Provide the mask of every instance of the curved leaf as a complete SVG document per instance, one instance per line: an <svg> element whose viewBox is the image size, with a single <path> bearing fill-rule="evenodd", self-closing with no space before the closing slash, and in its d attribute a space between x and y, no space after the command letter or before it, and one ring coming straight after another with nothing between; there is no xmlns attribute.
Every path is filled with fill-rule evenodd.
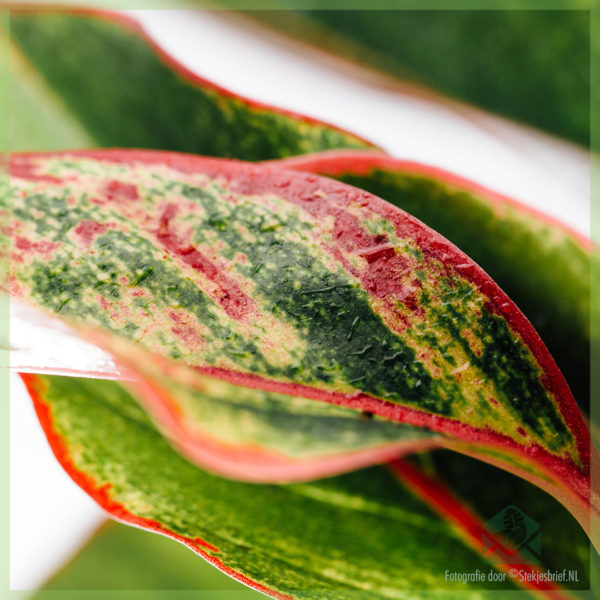
<svg viewBox="0 0 600 600"><path fill-rule="evenodd" d="M283 160L281 167L311 172L335 178L375 194L412 214L457 245L485 270L511 298L530 320L555 358L583 410L589 414L590 310L593 316L600 315L598 302L591 304L590 277L595 271L590 265L590 242L554 219L470 181L440 169L371 152L334 151ZM598 249L594 248L592 261L600 260Z"/></svg>
<svg viewBox="0 0 600 600"><path fill-rule="evenodd" d="M157 426L178 450L197 464L218 474L241 480L259 482L277 482L312 479L387 461L400 455L435 447L445 437L426 428L404 424L342 406L312 400L296 394L270 391L256 386L230 382L182 365L143 350L125 339L80 325L74 329L55 318L28 307L26 317L44 326L45 336L68 333L70 343L77 338L76 352L102 352L102 361L110 364L99 370L45 368L43 361L13 368L20 372L114 379L121 380L126 388L150 414ZM11 308L18 304L12 298Z"/></svg>
<svg viewBox="0 0 600 600"><path fill-rule="evenodd" d="M426 428L394 422L378 416L366 415L351 408L312 400L300 394L262 389L251 383L232 382L180 367L155 355L150 355L120 340L95 333L88 338L110 350L119 365L125 367L133 377L127 388L148 411L160 429L180 452L197 464L219 474L241 480L260 482L280 482L313 479L388 461L402 454L424 450L438 445L445 437Z"/></svg>
<svg viewBox="0 0 600 600"><path fill-rule="evenodd" d="M370 143L352 134L313 119L248 100L195 75L167 54L151 40L134 20L112 13L90 10L38 8L12 8L10 22L11 38L14 43L13 78L14 101L11 106L12 148L26 150L53 150L68 147L111 146L157 148L257 160L337 147L372 147Z"/></svg>
<svg viewBox="0 0 600 600"><path fill-rule="evenodd" d="M172 450L154 428L140 408L117 382L51 376L23 375L53 451L71 477L117 520L174 537L217 567L251 587L276 598L329 598L335 593L350 598L405 598L408 591L417 598L442 589L452 598L486 598L486 589L512 589L509 577L502 583L466 583L447 581L446 572L470 572L477 568L487 573L491 569L482 556L465 546L461 533L437 516L401 485L387 469L375 468L332 479L286 486L259 486L224 480L197 469Z"/></svg>
<svg viewBox="0 0 600 600"><path fill-rule="evenodd" d="M11 160L13 217L12 294L87 326L101 327L132 340L151 352L176 360L235 385L344 406L448 435L447 445L523 475L562 499L585 527L589 527L589 442L585 425L560 372L528 321L485 273L463 253L414 218L366 192L316 176L239 163L156 152L99 151L74 153L14 155Z"/></svg>

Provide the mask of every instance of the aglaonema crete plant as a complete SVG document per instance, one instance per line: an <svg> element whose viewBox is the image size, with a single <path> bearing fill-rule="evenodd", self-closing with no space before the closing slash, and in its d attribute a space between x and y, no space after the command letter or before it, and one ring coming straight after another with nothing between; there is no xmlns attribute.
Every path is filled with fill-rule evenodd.
<svg viewBox="0 0 600 600"><path fill-rule="evenodd" d="M511 497L562 523L559 536L549 535L542 564L524 564L529 574L572 566L589 583L585 536L599 503L590 486L590 442L584 419L544 342L548 344L572 383L580 380L589 337L585 315L589 312L589 243L545 217L449 174L370 151L319 154L263 165L144 150L90 150L12 155L10 171L11 255L9 288L13 298L71 325L74 334L107 350L118 369L102 375L116 380L50 375L41 363L22 376L54 453L72 478L116 519L173 537L240 581L273 597L332 598L341 591L367 598L405 597L406 590L454 589L458 597L486 597L482 587L539 589L555 593L562 585L533 578L526 581L496 578L493 583L448 581L444 571L469 571L475 562L503 575L508 565L478 552L494 503L475 483L493 477ZM65 145L150 147L259 160L333 148L375 148L368 141L320 122L248 101L191 74L164 53L130 20L90 11L16 10L11 20L17 103L14 131L20 148L55 149ZM556 264L530 280L530 264ZM371 191L424 220L432 228L365 190ZM586 386L575 387L580 405L586 410ZM290 169L334 176L358 187ZM124 75L123 53L136 66ZM526 247L530 262L515 259ZM542 340L520 310L540 329ZM345 473L386 461L387 465ZM98 58L97 47L113 49ZM398 457L419 452L417 460Z"/></svg>
<svg viewBox="0 0 600 600"><path fill-rule="evenodd" d="M96 11L35 9L16 9L11 13L12 95L11 127L13 149L51 150L90 146L149 147L255 160L278 158L294 154L338 148L375 148L372 143L322 123L241 98L191 73L154 44L134 20ZM582 371L589 363L590 273L589 244L549 220L472 183L435 169L359 152L355 154L328 155L292 160L287 166L333 176L370 191L410 212L462 248L492 276L526 314L551 350L585 412L589 401L589 377ZM120 56L136 56L135 61L124 64ZM56 95L68 111L57 109ZM97 47L112 49L100 56Z"/></svg>

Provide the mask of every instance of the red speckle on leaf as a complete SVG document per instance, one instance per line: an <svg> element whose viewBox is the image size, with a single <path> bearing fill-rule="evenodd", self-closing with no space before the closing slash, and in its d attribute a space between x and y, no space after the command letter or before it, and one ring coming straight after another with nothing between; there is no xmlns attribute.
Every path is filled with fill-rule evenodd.
<svg viewBox="0 0 600 600"><path fill-rule="evenodd" d="M92 220L82 220L74 230L74 233L78 235L84 243L89 244L99 235L105 233L110 228L109 224L100 223Z"/></svg>
<svg viewBox="0 0 600 600"><path fill-rule="evenodd" d="M177 313L174 311L169 311L168 314L169 317L174 323L179 324L185 324L189 323L190 317L185 313L181 314Z"/></svg>
<svg viewBox="0 0 600 600"><path fill-rule="evenodd" d="M14 244L17 249L29 253L34 253L47 256L56 248L61 244L52 242L46 240L36 241L32 241L20 236L17 236ZM19 256L15 256L16 259L19 260Z"/></svg>
<svg viewBox="0 0 600 600"><path fill-rule="evenodd" d="M338 211L335 215L334 236L341 247L347 252L357 254L365 258L368 264L367 268L353 273L360 279L365 290L375 297L384 298L388 296L394 296L399 299L403 299L410 291L401 280L402 275L409 269L409 264L405 257L399 255L391 245L384 243L387 239L383 234L372 235L365 230L356 216L348 212Z"/></svg>
<svg viewBox="0 0 600 600"><path fill-rule="evenodd" d="M249 313L255 310L254 300L246 295L233 280L224 273L219 266L210 260L194 247L182 240L172 229L172 222L178 210L176 205L168 204L160 217L159 226L157 234L158 240L172 253L180 257L187 264L196 271L204 275L219 287L219 292L215 299L229 316L237 320L241 320Z"/></svg>
<svg viewBox="0 0 600 600"><path fill-rule="evenodd" d="M360 256L366 259L369 264L373 263L380 259L389 259L394 256L395 252L394 248L388 244L383 244L381 245L372 247L360 251Z"/></svg>
<svg viewBox="0 0 600 600"><path fill-rule="evenodd" d="M375 297L401 300L413 291L416 283L406 281L405 274L412 270L409 259L397 253L394 247L390 245L386 233L372 234L367 231L357 216L346 210L350 198L345 194L328 190L328 202L316 201L306 204L305 199L310 195L306 189L291 189L286 198L309 212L315 220L320 221L333 217L334 222L332 236L336 241L334 247L328 247L328 251L349 271L360 280L363 287L369 294ZM367 264L366 268L356 268L344 258L344 253L358 255L366 259Z"/></svg>
<svg viewBox="0 0 600 600"><path fill-rule="evenodd" d="M176 336L180 338L187 347L192 350L196 349L203 344L203 338L192 326L188 325L176 325L171 328L171 330Z"/></svg>
<svg viewBox="0 0 600 600"><path fill-rule="evenodd" d="M132 201L139 200L139 194L135 185L115 180L110 180L105 187L105 196L110 200Z"/></svg>
<svg viewBox="0 0 600 600"><path fill-rule="evenodd" d="M112 307L112 303L110 303L107 299L100 295L97 295L97 300L101 307L105 310L107 310Z"/></svg>
<svg viewBox="0 0 600 600"><path fill-rule="evenodd" d="M406 295L402 300L403 304L412 312L422 316L425 312L423 306L419 304L419 302L416 291Z"/></svg>
<svg viewBox="0 0 600 600"><path fill-rule="evenodd" d="M39 167L27 156L11 155L10 172L12 177L35 181L39 181L55 183L62 183L68 178L61 178L50 175L46 175L39 172Z"/></svg>

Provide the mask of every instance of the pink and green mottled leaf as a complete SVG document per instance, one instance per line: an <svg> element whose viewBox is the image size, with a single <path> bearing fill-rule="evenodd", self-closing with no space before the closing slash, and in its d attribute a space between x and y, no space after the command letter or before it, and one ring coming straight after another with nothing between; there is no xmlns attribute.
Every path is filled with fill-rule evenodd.
<svg viewBox="0 0 600 600"><path fill-rule="evenodd" d="M497 571L468 540L468 528L478 521L470 514L463 524L441 517L412 492L430 487L433 480L412 467L395 464L396 472L409 467L411 475L406 484L388 469L377 467L313 483L259 486L226 480L199 470L173 451L125 389L118 382L31 374L23 376L53 451L70 476L117 520L174 538L228 574L255 589L276 598L313 599L339 597L364 599L422 597L441 590L451 598L493 598L490 590L516 589L508 576L504 582L466 583L447 581L446 572L470 572L474 569ZM542 584L536 588L557 590L557 585ZM455 513L456 501L446 502ZM553 598L567 597L555 590Z"/></svg>
<svg viewBox="0 0 600 600"><path fill-rule="evenodd" d="M405 210L431 227L457 245L485 270L523 311L545 342L566 378L581 408L589 414L590 384L589 370L590 356L590 311L595 319L600 313L600 308L590 295L591 260L596 263L600 257L596 247L590 257L590 242L550 217L472 182L440 169L375 153L356 151L333 151L283 160L281 166L325 175L369 191Z"/></svg>
<svg viewBox="0 0 600 600"><path fill-rule="evenodd" d="M219 385L263 390L282 408L289 398L304 398L363 412L446 436L439 443L518 473L549 491L569 507L585 529L589 529L589 442L587 431L563 377L529 322L495 283L475 263L445 239L403 211L363 191L313 175L242 163L147 151L92 151L49 154L14 155L11 160L13 220L11 294L78 324L100 328L136 342L140 348L191 367L204 376L223 380ZM192 409L198 399L182 397L174 401L199 431L206 428Z"/></svg>
<svg viewBox="0 0 600 600"><path fill-rule="evenodd" d="M53 150L75 147L118 147L156 148L256 160L286 156L329 148L366 148L374 146L357 136L313 119L248 100L195 75L159 48L133 19L107 12L90 10L13 7L10 16L10 33L12 44L12 63L11 146L13 150Z"/></svg>

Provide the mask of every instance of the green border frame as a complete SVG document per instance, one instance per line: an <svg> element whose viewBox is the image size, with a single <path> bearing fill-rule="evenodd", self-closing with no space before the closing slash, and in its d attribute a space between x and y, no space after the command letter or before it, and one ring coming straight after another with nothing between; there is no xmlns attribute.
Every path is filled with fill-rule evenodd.
<svg viewBox="0 0 600 600"><path fill-rule="evenodd" d="M450 10L521 10L525 9L542 10L577 9L590 11L591 19L591 132L592 146L600 147L600 0L517 0L224 0L220 2L207 0L92 0L88 2L67 0L60 2L41 0L35 4L86 5L109 9L240 9L251 10L286 9L381 10L385 9ZM4 518L0 527L0 537L4 540L0 573L0 599L19 600L29 598L34 591L10 591L9 585L9 402L8 352L5 344L0 344L0 391L3 409L4 435L0 435L1 472L5 483L0 502ZM61 590L37 592L39 600L167 600L256 600L257 594L253 590L238 591L122 590ZM0 38L0 187L7 177L7 157L9 152L10 122L9 92L10 88L9 50L7 41ZM600 156L594 155L590 159L591 237L595 243L600 244ZM600 366L600 347L591 347L592 378L591 410L596 422L600 420L600 369L594 369L594 365ZM591 591L576 592L576 597L584 599L600 597L600 559L594 556L591 574ZM0 301L0 339L8 339L9 325L8 303ZM500 591L491 593L500 600L507 597L513 600L532 598L529 594L519 591L511 592ZM469 598L469 593L433 592L424 594L422 598ZM600 492L600 464L592 465L592 487ZM600 272L591 274L593 299L600 295ZM0 6L0 23L7 31L9 23L9 12L6 6ZM596 338L600 338L600 322L591 320L591 328ZM592 523L592 528L600 528L600 523ZM592 269L600 269L600 264L595 264ZM595 443L600 449L600 438Z"/></svg>
<svg viewBox="0 0 600 600"><path fill-rule="evenodd" d="M0 396L6 400L1 403L2 409L0 420L3 424L3 428L0 434L0 472L4 483L0 497L0 511L6 517L1 521L0 530L0 538L3 542L0 557L5 558L0 566L0 597L4 597L2 592L9 587L10 544L9 529L9 397L8 351L9 325L8 301L0 296ZM8 163L10 136L10 116L9 103L10 77L8 40L0 37L0 194L8 182ZM9 14L7 10L0 5L0 28L8 27ZM4 272L8 265L3 263L0 267L0 272Z"/></svg>

